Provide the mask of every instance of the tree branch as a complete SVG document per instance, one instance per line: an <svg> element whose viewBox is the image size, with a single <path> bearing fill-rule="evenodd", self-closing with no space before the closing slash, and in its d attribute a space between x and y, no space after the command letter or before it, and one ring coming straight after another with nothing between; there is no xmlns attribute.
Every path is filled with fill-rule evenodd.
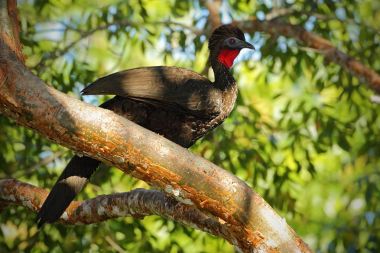
<svg viewBox="0 0 380 253"><path fill-rule="evenodd" d="M110 27L116 25L124 28L127 26L138 26L139 24L132 22L128 19L120 19L122 20L117 20L94 28L87 31L77 30L71 27L67 28L68 30L78 32L79 34L79 38L71 42L63 48L55 50L51 53L45 54L39 63L34 66L34 68L39 69L40 72L43 72L46 68L46 61L50 59L50 60L58 58L64 55L71 49L76 46L79 42L91 36L97 32L106 30ZM194 34L199 36L204 32L194 27L190 26L177 22L167 20L165 21L161 21L151 22L151 24L173 26L177 26L190 31Z"/></svg>
<svg viewBox="0 0 380 253"><path fill-rule="evenodd" d="M206 34L208 38L212 32L213 31L222 24L219 11L221 5L221 1L219 0L204 0L204 4L208 10L209 14L208 19L209 26L208 24L209 29L204 33ZM210 59L206 62L206 63L204 67L201 72L201 74L207 76L209 70L211 66Z"/></svg>
<svg viewBox="0 0 380 253"><path fill-rule="evenodd" d="M245 32L252 33L259 31L268 33L272 35L281 35L287 37L293 38L309 47L315 49L328 60L336 63L360 79L366 82L375 92L380 93L380 75L376 72L362 63L358 60L344 53L338 49L329 41L314 33L308 31L302 27L293 25L275 20L260 21L254 18L250 20L240 21L235 21L234 23L243 29Z"/></svg>
<svg viewBox="0 0 380 253"><path fill-rule="evenodd" d="M99 31L105 30L109 28L111 25L128 26L134 25L135 24L126 19L108 24L102 25L87 31L85 31L75 30L79 33L80 37L77 39L73 41L63 48L55 51L51 53L46 54L41 60L34 68L38 68L41 72L45 70L46 66L46 61L49 59L61 57L77 44L84 39L90 36ZM74 30L75 29L70 28L70 30Z"/></svg>
<svg viewBox="0 0 380 253"><path fill-rule="evenodd" d="M11 176L19 178L17 177L27 176L32 174L36 172L35 171L41 167L49 164L53 162L58 158L64 155L67 152L61 151L57 151L39 161L30 167L24 170L20 170L16 172L16 173Z"/></svg>
<svg viewBox="0 0 380 253"><path fill-rule="evenodd" d="M61 223L75 225L99 223L105 220L129 216L137 218L143 218L150 215L158 215L162 217L176 221L184 225L200 230L205 231L213 235L224 238L232 244L237 240L229 231L223 222L219 221L211 215L206 215L192 205L188 205L177 201L173 198L166 195L162 191L141 189L135 189L129 192L98 196L98 197L84 201L73 201L62 216L60 220ZM23 206L35 212L39 210L41 206L48 194L47 190L13 179L4 179L0 181L0 201L7 204L14 204Z"/></svg>
<svg viewBox="0 0 380 253"><path fill-rule="evenodd" d="M263 32L278 36L279 35L295 39L299 42L313 49L324 56L328 61L335 62L367 84L371 89L380 94L380 75L369 67L365 65L358 60L343 52L334 46L331 42L316 34L308 31L302 27L293 25L277 20L277 17L293 13L292 9L279 9L268 14L267 20L261 21L254 18L243 21L234 21L233 23L241 27L246 33L253 33L257 31ZM45 56L36 67L44 70L46 66L46 60L62 56L78 43L82 40L90 36L96 32L107 29L112 25L129 26L135 26L139 25L127 20L120 20L94 28L88 31L78 31L81 37L71 43L63 48ZM219 13L220 1L204 0L204 3L209 12L209 22L211 27L210 32L221 24ZM191 31L196 35L209 34L209 32L200 30L174 21L159 21L151 23L178 26ZM205 67L200 73L206 75L210 64L208 62Z"/></svg>
<svg viewBox="0 0 380 253"><path fill-rule="evenodd" d="M0 36L3 40L7 42L8 45L22 62L24 62L24 58L22 52L22 47L19 38L20 28L16 0L2 0L0 3ZM0 75L1 77L1 72Z"/></svg>
<svg viewBox="0 0 380 253"><path fill-rule="evenodd" d="M19 124L33 129L44 136L62 145L116 167L133 176L162 189L184 203L214 216L226 232L233 238L232 243L244 252L311 252L307 246L286 223L259 195L254 192L242 181L233 175L202 158L195 156L185 149L168 140L121 117L110 111L92 106L70 97L48 86L41 80L30 72L17 57L12 48L13 44L2 35L0 41L0 112L13 119ZM8 6L0 5L0 12L4 14L3 9Z"/></svg>
<svg viewBox="0 0 380 253"><path fill-rule="evenodd" d="M205 0L205 4L209 12L208 20L209 20L211 27L210 31L211 30L212 31L218 27L222 24L220 16L219 8L220 10L221 1L219 0Z"/></svg>
<svg viewBox="0 0 380 253"><path fill-rule="evenodd" d="M276 249L281 252L310 251L307 247L282 218L277 215L263 199L249 188L245 183L226 171L203 159L192 154L187 150L172 142L117 115L110 111L92 106L70 97L46 85L22 65L4 41L0 39L0 69L7 75L0 79L0 111L5 115L14 119L17 123L31 128L50 139L62 145L119 168L125 172L150 184L160 188L180 199L223 220L224 225L237 240L235 245L247 253L254 249L271 250Z"/></svg>

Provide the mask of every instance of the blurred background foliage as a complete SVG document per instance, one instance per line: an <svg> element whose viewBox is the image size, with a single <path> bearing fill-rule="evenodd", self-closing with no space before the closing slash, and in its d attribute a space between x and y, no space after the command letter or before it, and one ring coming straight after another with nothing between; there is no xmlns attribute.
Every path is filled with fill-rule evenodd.
<svg viewBox="0 0 380 253"><path fill-rule="evenodd" d="M234 73L239 85L240 91L236 108L223 125L198 142L191 150L237 175L248 183L272 205L316 252L380 252L380 105L374 101L372 91L362 82L334 63L325 62L323 57L313 50L297 43L294 39L260 33L246 34L248 40L256 46L256 52L243 51L235 62ZM212 75L205 67L207 60L207 35L210 31L207 9L203 1L91 0L18 0L22 32L22 39L28 67L43 80L65 93L96 105L104 101L105 97L80 97L80 90L95 79L118 70L151 65L175 65ZM223 240L157 217L148 217L142 220L123 218L86 226L48 225L38 233L34 220L36 216L22 207L11 207L0 214L0 252L234 252L234 248ZM221 14L223 23L255 17L262 20L274 16L281 21L301 26L326 38L344 52L355 57L379 73L380 69L380 2L375 0L340 1L254 0L235 1L222 0ZM0 178L13 177L43 187L50 188L73 153L0 115ZM118 170L101 168L79 198L90 198L100 194L127 191L137 187L148 187L145 183L126 176Z"/></svg>

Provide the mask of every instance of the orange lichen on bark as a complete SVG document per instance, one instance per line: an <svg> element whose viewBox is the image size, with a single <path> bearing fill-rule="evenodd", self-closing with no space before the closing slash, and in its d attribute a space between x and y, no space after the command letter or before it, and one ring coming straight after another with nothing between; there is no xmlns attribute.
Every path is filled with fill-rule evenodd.
<svg viewBox="0 0 380 253"><path fill-rule="evenodd" d="M183 201L194 205L185 210L199 210L195 207L201 208L203 212L198 212L199 216L204 215L213 220L214 224L218 226L217 230L224 231L225 238L246 252L250 252L255 248L268 252L276 250L276 245L282 245L281 252L297 250L296 242L291 239L294 235L286 224L282 224L281 218L275 215L273 210L244 183L231 174L160 136L145 129L109 111L91 106L63 94L46 85L29 71L15 56L14 51L10 48L12 41L0 40L0 68L4 77L7 81L2 83L2 91L0 95L0 111L22 125L27 126L56 142L74 150L118 167L128 173L168 192L173 196ZM77 210L82 207L75 201L66 212L67 218L69 222L72 214L77 214ZM279 232L267 222L267 213L274 223L284 225ZM94 218L104 218L107 214L97 213ZM107 207L107 210L113 212L112 208ZM89 217L82 217L87 222ZM171 201L167 197L164 201ZM195 222L194 226L200 225ZM97 202L101 207L102 203ZM44 199L45 195L39 199Z"/></svg>

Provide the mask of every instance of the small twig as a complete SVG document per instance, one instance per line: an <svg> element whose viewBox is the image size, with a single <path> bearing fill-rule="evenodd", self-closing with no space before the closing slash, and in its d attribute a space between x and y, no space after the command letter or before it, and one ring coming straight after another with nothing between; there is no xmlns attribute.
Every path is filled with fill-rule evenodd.
<svg viewBox="0 0 380 253"><path fill-rule="evenodd" d="M129 25L133 25L130 21L126 20L122 20L117 22L100 26L90 30L87 31L75 30L80 33L80 37L77 39L73 41L63 48L59 50L56 50L52 52L45 55L41 60L34 68L40 69L38 70L42 72L45 70L46 66L46 62L48 59L52 59L57 58L62 56L66 53L73 47L81 41L86 38L94 34L95 32L107 29L111 26L114 25L125 25L125 26Z"/></svg>
<svg viewBox="0 0 380 253"><path fill-rule="evenodd" d="M113 240L112 239L110 236L106 236L105 239L113 249L117 252L121 253L125 253L126 251L119 245Z"/></svg>
<svg viewBox="0 0 380 253"><path fill-rule="evenodd" d="M184 24L182 23L169 20L165 21L161 21L153 22L153 23L172 26L177 26L190 31L195 35L197 36L204 35L206 34L204 30L201 30L189 25Z"/></svg>
<svg viewBox="0 0 380 253"><path fill-rule="evenodd" d="M276 20L270 21L260 21L254 18L243 21L235 21L233 23L241 27L246 32L253 33L259 31L268 33L275 36L281 35L287 37L293 38L299 42L303 43L308 47L318 51L329 61L334 62L347 70L360 79L364 80L368 83L370 88L376 92L380 92L380 75L369 67L365 66L362 62L344 53L337 48L328 40L314 33L308 31L300 26L293 25L283 22L277 22Z"/></svg>
<svg viewBox="0 0 380 253"><path fill-rule="evenodd" d="M78 43L94 34L99 31L105 30L112 26L116 25L121 26L137 26L138 24L125 19L126 20L121 20L109 23L92 29L87 31L78 30L71 27L68 27L62 31L72 30L79 33L80 37L70 43L62 49L58 49L50 53L45 54L39 63L35 66L33 68L39 69L40 73L41 72L45 71L46 67L46 61L50 59L50 60L58 58L62 56L68 52L72 48L78 44ZM151 24L156 24L169 25L178 26L182 28L186 29L192 32L196 35L200 35L204 34L204 31L195 28L178 22L170 21L157 21L155 22L151 22Z"/></svg>
<svg viewBox="0 0 380 253"><path fill-rule="evenodd" d="M63 151L59 151L53 153L49 156L41 160L32 166L30 168L23 171L19 171L19 173L16 172L15 176L14 174L13 176L18 178L18 177L30 175L32 173L36 170L43 166L44 166L54 161L58 158L65 154L65 152Z"/></svg>
<svg viewBox="0 0 380 253"><path fill-rule="evenodd" d="M265 19L268 20L272 20L280 18L286 16L291 15L295 13L295 10L294 10L290 8L275 8L270 11L270 12L266 14Z"/></svg>

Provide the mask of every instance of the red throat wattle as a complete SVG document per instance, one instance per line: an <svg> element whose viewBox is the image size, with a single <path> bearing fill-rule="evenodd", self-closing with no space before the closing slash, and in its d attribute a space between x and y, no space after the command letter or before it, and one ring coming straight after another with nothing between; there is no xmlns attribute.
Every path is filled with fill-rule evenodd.
<svg viewBox="0 0 380 253"><path fill-rule="evenodd" d="M219 54L218 57L218 61L224 65L228 68L231 68L235 59L236 58L240 51L241 50L231 49L222 49Z"/></svg>

